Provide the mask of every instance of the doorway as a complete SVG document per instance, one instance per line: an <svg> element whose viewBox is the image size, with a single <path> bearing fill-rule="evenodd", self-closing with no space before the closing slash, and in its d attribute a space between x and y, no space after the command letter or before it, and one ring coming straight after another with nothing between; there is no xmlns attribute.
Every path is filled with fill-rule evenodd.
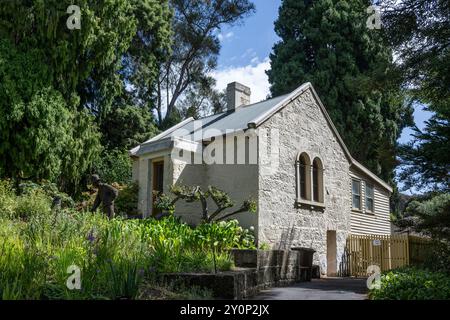
<svg viewBox="0 0 450 320"><path fill-rule="evenodd" d="M336 240L336 231L334 230L328 230L327 233L327 276L332 277L336 276L337 274L337 264L336 253L337 249Z"/></svg>
<svg viewBox="0 0 450 320"><path fill-rule="evenodd" d="M164 161L154 161L152 167L152 216L155 216L161 213L161 210L156 208L154 204L155 204L156 197L155 193L158 194L163 192L163 187L164 187L163 183L164 179Z"/></svg>

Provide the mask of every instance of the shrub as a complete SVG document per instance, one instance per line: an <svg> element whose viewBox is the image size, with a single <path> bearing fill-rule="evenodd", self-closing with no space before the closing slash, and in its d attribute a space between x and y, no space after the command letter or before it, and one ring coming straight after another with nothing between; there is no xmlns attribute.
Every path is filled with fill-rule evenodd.
<svg viewBox="0 0 450 320"><path fill-rule="evenodd" d="M406 228L410 228L417 232L426 234L435 239L441 239L450 242L450 231L448 227L450 224L450 193L445 193L430 197L430 199L422 201L413 201L408 205L404 219L399 220L397 224L401 227Z"/></svg>
<svg viewBox="0 0 450 320"><path fill-rule="evenodd" d="M369 298L376 300L427 300L450 299L450 277L443 273L427 271L429 270L407 267L405 268L397 269L384 273L381 277L381 288L371 290L369 294Z"/></svg>
<svg viewBox="0 0 450 320"><path fill-rule="evenodd" d="M17 206L17 201L16 197L15 192L10 181L6 180L4 181L0 181L0 219L1 217L12 218L15 214L15 213Z"/></svg>
<svg viewBox="0 0 450 320"><path fill-rule="evenodd" d="M196 241L198 241L198 245L205 246L209 246L217 242L217 249L221 250L233 248L248 248L255 249L255 238L250 230L242 228L237 220L231 220L227 221L200 224L194 231L196 235Z"/></svg>
<svg viewBox="0 0 450 320"><path fill-rule="evenodd" d="M120 185L116 183L113 184L114 187L119 190L119 194L115 202L115 208L118 214L126 216L139 216L140 214L138 210L137 203L138 205L139 186L137 182L133 182L126 185Z"/></svg>
<svg viewBox="0 0 450 320"><path fill-rule="evenodd" d="M39 190L35 190L27 194L22 195L17 198L17 206L15 216L23 220L28 220L33 217L49 215L51 211L51 202L49 197Z"/></svg>
<svg viewBox="0 0 450 320"><path fill-rule="evenodd" d="M132 299L139 296L139 288L143 282L155 282L158 274L170 272L209 272L229 270L234 264L228 252L229 247L254 248L254 239L251 232L240 227L236 221L205 224L193 228L172 216L159 220L151 219L127 220L120 217L110 220L102 214L79 211L69 208L51 212L50 199L40 188L33 188L17 197L7 182L2 182L0 196L2 206L10 209L11 215L2 214L0 218L0 299L110 299L125 298ZM67 268L72 265L80 267L82 274L82 290L70 290L65 286L68 277Z"/></svg>
<svg viewBox="0 0 450 320"><path fill-rule="evenodd" d="M127 184L131 182L132 168L130 157L127 150L120 150L116 149L114 150L106 150L102 153L100 157L100 161L95 168L96 172L105 183L112 183Z"/></svg>

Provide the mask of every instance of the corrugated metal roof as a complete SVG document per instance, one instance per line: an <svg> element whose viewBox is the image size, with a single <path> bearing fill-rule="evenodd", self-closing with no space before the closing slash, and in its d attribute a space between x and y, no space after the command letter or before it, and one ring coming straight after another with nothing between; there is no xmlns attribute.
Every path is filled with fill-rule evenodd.
<svg viewBox="0 0 450 320"><path fill-rule="evenodd" d="M316 92L310 83L305 83L291 93L271 99L245 106L240 107L233 111L229 111L195 120L191 118L185 120L162 133L157 136L130 150L130 155L135 156L147 150L140 151L141 148L153 149L153 144L159 144L160 141L171 137L175 137L197 142L222 134L226 134L234 130L245 130L250 125L258 126L275 113L279 111L285 104L299 95L305 90L310 89L331 128L348 159L350 164L361 170L372 178L391 193L393 189L380 178L354 159L343 141ZM215 132L208 132L209 129L215 129ZM201 130L202 134L194 135Z"/></svg>
<svg viewBox="0 0 450 320"><path fill-rule="evenodd" d="M174 132L169 132L165 135L161 135L156 141L164 138L176 136L189 139L194 135L194 140L207 139L213 136L218 136L211 130L220 131L223 135L228 131L243 130L248 128L248 124L258 117L271 109L287 97L289 95L284 95L278 97L238 108L234 111L228 111L189 122L178 128ZM202 135L195 136L194 133L199 131L202 130Z"/></svg>

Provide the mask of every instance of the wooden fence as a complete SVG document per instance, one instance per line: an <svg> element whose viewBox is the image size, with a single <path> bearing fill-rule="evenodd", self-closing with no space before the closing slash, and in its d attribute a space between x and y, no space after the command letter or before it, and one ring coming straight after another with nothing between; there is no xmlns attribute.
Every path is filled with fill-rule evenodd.
<svg viewBox="0 0 450 320"><path fill-rule="evenodd" d="M422 238L405 235L350 235L347 240L347 245L340 265L339 272L339 276L351 276L362 277L367 276L367 268L371 265L376 265L380 267L381 271L385 271L404 266L414 264L419 264L423 262L430 247L430 241Z"/></svg>

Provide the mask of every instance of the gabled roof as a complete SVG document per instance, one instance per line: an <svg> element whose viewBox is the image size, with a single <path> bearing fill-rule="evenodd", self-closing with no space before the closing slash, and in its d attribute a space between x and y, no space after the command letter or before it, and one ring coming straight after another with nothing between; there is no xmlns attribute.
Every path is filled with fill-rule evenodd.
<svg viewBox="0 0 450 320"><path fill-rule="evenodd" d="M392 188L388 184L358 162L353 158L338 132L313 86L309 82L302 85L292 92L288 94L245 106L240 107L233 111L229 111L195 120L191 118L185 120L138 146L129 151L132 156L138 156L149 150L154 150L154 145L166 145L161 141L166 141L175 137L187 140L196 141L207 140L217 135L218 130L225 135L228 131L245 130L258 127L275 114L301 95L305 91L310 90L312 94L323 114L330 128L336 137L338 142L341 146L351 166L353 166L363 172L390 192L392 192ZM210 134L203 134L197 138L195 134L200 130L204 133L208 133L208 129L216 129Z"/></svg>

